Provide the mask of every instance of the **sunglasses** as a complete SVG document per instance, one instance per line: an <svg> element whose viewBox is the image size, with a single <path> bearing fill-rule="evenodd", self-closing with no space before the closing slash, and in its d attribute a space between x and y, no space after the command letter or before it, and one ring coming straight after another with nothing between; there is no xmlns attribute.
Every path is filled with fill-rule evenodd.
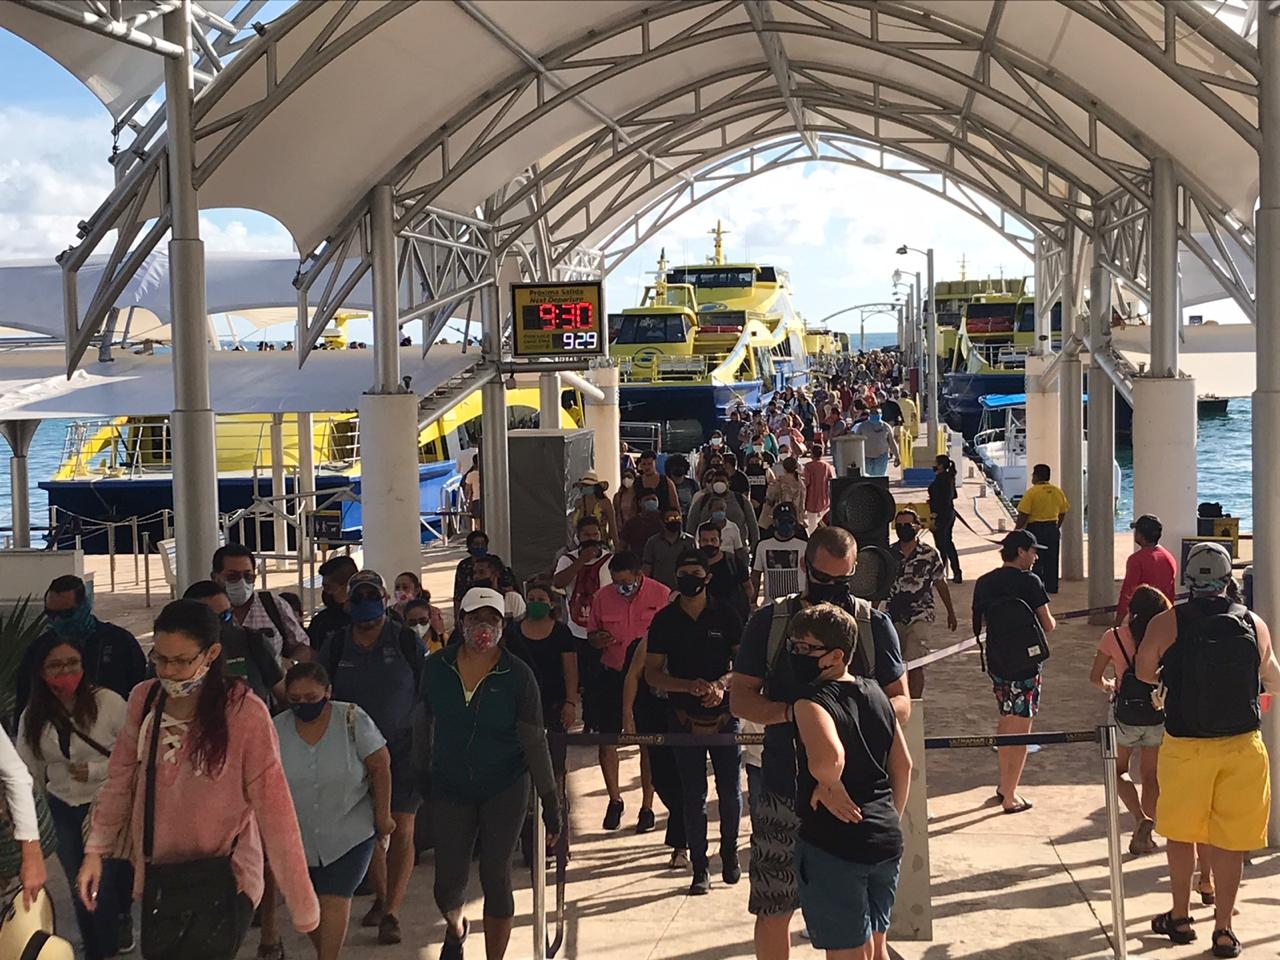
<svg viewBox="0 0 1280 960"><path fill-rule="evenodd" d="M821 584L828 585L848 586L853 581L853 575L835 576L831 576L817 570L811 569L807 573L807 577L809 581Z"/></svg>

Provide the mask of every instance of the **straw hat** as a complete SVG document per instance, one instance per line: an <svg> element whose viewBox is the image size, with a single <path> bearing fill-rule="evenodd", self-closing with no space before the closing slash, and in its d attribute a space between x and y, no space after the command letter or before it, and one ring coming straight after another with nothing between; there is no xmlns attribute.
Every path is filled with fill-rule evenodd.
<svg viewBox="0 0 1280 960"><path fill-rule="evenodd" d="M19 890L5 905L0 915L0 958L18 960L75 960L72 948L68 941L53 935L54 925L54 912L52 903L46 891L41 890L35 902L29 910L24 909L22 902L23 891Z"/></svg>

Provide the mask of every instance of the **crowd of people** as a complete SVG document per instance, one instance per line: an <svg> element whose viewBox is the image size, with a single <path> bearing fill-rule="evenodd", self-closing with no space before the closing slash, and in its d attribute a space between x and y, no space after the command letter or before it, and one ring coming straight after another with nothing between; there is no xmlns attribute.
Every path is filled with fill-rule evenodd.
<svg viewBox="0 0 1280 960"><path fill-rule="evenodd" d="M594 472L580 477L564 550L522 584L478 528L467 536L449 600L436 604L414 570L388 580L341 554L320 565L322 607L308 619L297 596L261 589L252 551L230 543L212 556L209 575L159 612L148 654L129 632L94 616L92 594L76 576L55 579L43 598L49 628L28 650L19 671L16 750L0 742L0 766L21 852L12 871L27 900L47 883L43 854L55 852L71 885L86 960L134 949L134 904L142 903L141 948L146 958L232 958L256 923L261 960L282 960L278 900L322 960L341 956L356 896L373 897L356 920L383 944L400 944L409 878L424 851L432 850L434 900L445 923L442 960L461 960L471 929L465 897L473 861L480 879L485 956L503 957L514 923L513 860L541 861L531 846L530 793L537 793L549 844L566 829L565 732L720 734L763 731L763 746L641 746L639 796L622 781L617 745L597 747L606 831L656 832L662 807L669 868L688 878L690 896L710 892L714 859L722 884L739 884L743 771L751 826L748 905L759 959L789 957L791 916L800 908L812 945L833 957L886 960L912 762L903 734L938 621L960 628L949 582L962 582L954 541L956 464L938 456L928 493L929 520L907 507L893 517L896 572L887 601L876 605L851 593L858 543L830 519L830 438L865 427L869 474L911 449L918 420L892 352L849 357L811 389L780 390L761 410L735 408L704 446L688 455L624 454L621 489L612 494ZM1215 906L1214 955L1239 954L1231 919L1245 852L1265 845L1267 764L1259 732L1259 692L1280 686L1267 626L1236 601L1229 555L1214 543L1192 549L1184 574L1192 599L1173 607L1175 567L1156 517L1140 517L1114 627L1101 640L1090 680L1109 695L1120 746L1120 798L1134 818L1133 853L1152 853L1166 839L1174 902L1151 926L1179 944L1194 939L1189 904L1198 863L1200 897ZM973 583L971 621L997 701L999 734L1031 732L1054 628L1041 534L1068 506L1040 490L1000 545L1001 564ZM995 804L1015 815L1034 805L1020 790L1026 746L1000 746ZM46 809L56 843L41 843L37 811L22 809L27 796ZM1127 774L1136 753L1141 787Z"/></svg>

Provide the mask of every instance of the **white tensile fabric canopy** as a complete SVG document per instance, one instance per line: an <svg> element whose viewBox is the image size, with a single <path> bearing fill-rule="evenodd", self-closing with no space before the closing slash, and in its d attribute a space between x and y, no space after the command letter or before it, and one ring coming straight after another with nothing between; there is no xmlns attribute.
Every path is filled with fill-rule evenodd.
<svg viewBox="0 0 1280 960"><path fill-rule="evenodd" d="M1181 372L1196 379L1196 392L1201 396L1235 398L1251 396L1256 387L1256 331L1252 324L1237 323L1182 327L1178 367ZM1112 342L1115 349L1135 366L1150 364L1150 327L1127 327L1113 329Z"/></svg>

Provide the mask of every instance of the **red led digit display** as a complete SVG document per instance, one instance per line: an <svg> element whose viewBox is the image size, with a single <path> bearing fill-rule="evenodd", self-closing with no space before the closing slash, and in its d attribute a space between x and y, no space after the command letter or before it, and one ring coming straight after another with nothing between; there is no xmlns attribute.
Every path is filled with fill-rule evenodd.
<svg viewBox="0 0 1280 960"><path fill-rule="evenodd" d="M601 285L595 281L558 284L518 284L512 286L513 334L513 355L520 357L539 357L569 355L599 355L606 351L607 337L603 324Z"/></svg>

